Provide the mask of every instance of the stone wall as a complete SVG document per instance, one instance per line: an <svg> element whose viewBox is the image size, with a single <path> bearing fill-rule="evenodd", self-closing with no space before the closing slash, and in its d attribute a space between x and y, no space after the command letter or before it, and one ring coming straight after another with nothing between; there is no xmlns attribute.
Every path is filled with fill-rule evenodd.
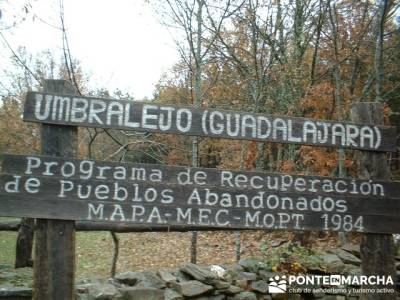
<svg viewBox="0 0 400 300"><path fill-rule="evenodd" d="M204 267L189 263L175 269L154 272L152 271L134 272L130 271L119 274L113 278L95 279L84 279L76 282L76 296L78 300L108 299L113 300L153 300L164 299L168 300L189 299L203 300L207 299L218 300L228 299L235 300L282 299L318 299L335 300L358 299L360 295L356 294L333 293L320 291L311 293L271 294L268 287L270 280L280 273L273 271L264 260L252 259L242 259L238 264ZM336 249L312 255L307 259L308 263L306 267L308 274L328 274L361 275L360 266L359 251L355 247L346 249ZM0 299L30 299L32 291L29 287L15 287L0 284ZM397 261L397 266L400 270L400 261ZM328 287L322 285L321 290ZM0 269L0 281L2 275Z"/></svg>

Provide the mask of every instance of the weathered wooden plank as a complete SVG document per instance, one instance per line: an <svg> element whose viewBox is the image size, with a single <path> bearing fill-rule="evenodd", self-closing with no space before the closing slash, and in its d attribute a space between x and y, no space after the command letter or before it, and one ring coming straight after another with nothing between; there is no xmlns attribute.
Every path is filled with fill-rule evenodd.
<svg viewBox="0 0 400 300"><path fill-rule="evenodd" d="M361 245L360 244L362 261L361 265L362 273L368 276L389 276L396 279L395 254L393 235L368 233L362 236ZM384 180L388 180L391 176L386 154L382 153L364 152L366 153L357 153L357 161L358 174L361 178L374 180L379 179ZM351 109L351 116L353 121L368 122L375 124L383 124L384 120L384 105L381 103L368 103L364 102L353 105ZM381 300L393 300L397 298L395 294L387 294L375 295L368 293L361 295L361 299L366 300L378 299ZM369 205L369 201L366 201L366 205ZM399 215L400 210L396 210ZM377 287L381 287L379 284Z"/></svg>
<svg viewBox="0 0 400 300"><path fill-rule="evenodd" d="M137 205L130 203L112 203L104 201L54 200L44 200L40 198L28 199L21 198L15 195L10 196L6 199L1 199L2 207L1 216L17 215L27 217L34 217L70 220L133 223L133 224L165 226L180 225L199 227L204 226L231 230L240 228L247 229L317 230L342 231L351 232L400 233L400 224L398 216L386 216L317 212L306 212L298 213L285 211L285 212L266 210L255 210L244 208L227 208L205 207L190 205L172 205L145 203Z"/></svg>
<svg viewBox="0 0 400 300"><path fill-rule="evenodd" d="M73 179L121 181L131 183L148 181L153 183L174 184L185 186L197 186L201 187L210 186L224 189L261 191L268 192L282 192L315 195L350 197L362 199L367 198L383 198L400 199L400 182L350 179L316 176L296 175L265 172L258 172L226 170L207 168L194 168L153 164L126 163L90 160L82 160L32 155L27 156L21 155L8 155L3 155L2 169L4 173L23 175L58 177L66 179Z"/></svg>
<svg viewBox="0 0 400 300"><path fill-rule="evenodd" d="M168 226L162 225L154 225L138 224L126 222L112 222L90 221L76 221L76 231L112 231L118 233L148 232L187 232L195 230L198 231L219 231L222 229L218 227L206 226L200 226L181 224L168 224Z"/></svg>
<svg viewBox="0 0 400 300"><path fill-rule="evenodd" d="M112 231L118 233L150 232L186 232L195 230L198 231L220 231L222 228L208 226L180 225L148 225L120 222L83 221L76 221L75 224L75 231ZM17 231L20 225L20 221L4 221L0 223L0 231ZM32 228L32 230L36 230L35 224Z"/></svg>
<svg viewBox="0 0 400 300"><path fill-rule="evenodd" d="M379 199L372 197L368 199L363 199L357 196L342 195L338 196L333 195L325 196L314 193L282 191L283 190L273 191L225 188L210 186L191 186L175 184L166 184L146 181L134 183L120 180L103 180L71 179L52 177L3 174L0 178L0 194L3 200L13 194L26 200L39 197L44 200L59 199L65 201L76 200L85 201L102 201L110 203L129 203L136 204L147 203L171 205L184 205L191 204L198 206L223 208L242 207L254 209L269 209L281 212L290 211L297 213L302 213L308 211L323 211L337 213L390 216L398 216L400 209L400 200L388 198Z"/></svg>
<svg viewBox="0 0 400 300"><path fill-rule="evenodd" d="M77 97L59 94L28 92L26 99L24 117L25 121L64 125L107 128L141 131L236 139L240 139L321 146L328 147L338 147L378 151L396 151L396 127L391 127L318 120L281 116L277 116L210 109L199 109L188 107L180 107L152 103L116 100L88 97Z"/></svg>
<svg viewBox="0 0 400 300"><path fill-rule="evenodd" d="M34 281L33 300L68 300L74 298L75 245L75 235L74 222L67 220L59 220L50 215L45 219L40 219L36 220L37 229L35 235ZM72 157L76 157L77 145L77 128L73 126L67 126L43 124L41 130L41 140L42 154L51 156ZM64 80L44 80L44 90L48 92L74 94L76 89L68 82ZM40 218L40 214L30 216Z"/></svg>
<svg viewBox="0 0 400 300"><path fill-rule="evenodd" d="M379 222L379 226L374 229L373 224L360 231L381 232L386 225L386 233L396 229L399 222L400 201L396 199L361 199L357 197L330 197L281 191L274 193L246 190L223 189L209 186L205 187L143 182L133 184L122 181L71 179L53 177L12 175L0 175L0 216L12 216L50 218L73 220L102 221L144 223L149 225L178 224L213 226L220 227L222 222L204 222L201 211L206 215L209 211L231 219L225 228L258 228L285 229L280 225L275 225L275 218L283 218L280 222L292 224L289 229L307 229L330 230L349 231L353 230L360 217ZM259 224L244 226L245 215L248 220L262 218L269 213L275 217L267 217L267 225L263 227ZM326 225L322 226L307 227L309 220L317 218L321 223L322 215L326 215ZM193 216L194 222L185 217L186 213ZM294 223L300 220L305 223L304 227ZM153 216L164 214L162 220ZM270 228L268 220L273 223Z"/></svg>
<svg viewBox="0 0 400 300"><path fill-rule="evenodd" d="M0 231L18 231L19 227L21 223L21 221L1 221L0 224Z"/></svg>

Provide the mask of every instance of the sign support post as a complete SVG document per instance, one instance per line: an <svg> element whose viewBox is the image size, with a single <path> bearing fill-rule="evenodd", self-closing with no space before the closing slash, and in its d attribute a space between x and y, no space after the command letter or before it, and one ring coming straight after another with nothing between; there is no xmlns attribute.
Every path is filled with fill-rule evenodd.
<svg viewBox="0 0 400 300"><path fill-rule="evenodd" d="M396 129L383 125L383 105L379 103L359 103L353 106L351 112L354 123L246 113L164 105L153 103L75 96L74 88L64 80L45 80L44 92L29 92L26 97L24 121L43 123L41 130L43 156L32 155L28 156L4 155L0 180L0 216L12 216L37 218L34 270L34 300L69 300L74 298L75 240L75 221L105 222L122 226L126 223L166 227L171 225L186 226L193 230L197 228L219 228L228 230L251 229L318 230L368 233L363 236L361 251L363 275L396 276L392 233L400 233L400 183L391 181L386 152L396 150ZM356 149L367 152L360 154L358 162L360 179L343 178L213 169L158 165L136 164L82 160L75 159L77 150L77 126L105 128L248 140ZM365 299L393 299L394 295L379 293Z"/></svg>
<svg viewBox="0 0 400 300"><path fill-rule="evenodd" d="M362 238L361 245L361 267L363 275L381 275L390 276L395 279L396 275L394 253L394 243L392 234L385 234L365 233ZM390 180L391 175L389 166L387 162L387 154L383 153L368 151L360 151L357 161L358 177L362 179L383 180ZM352 121L357 122L367 122L371 124L381 125L384 121L383 118L384 114L383 109L384 107L382 103L362 102L354 105L351 110ZM383 300L396 299L395 294L384 294L363 294L361 299L368 300L378 299Z"/></svg>
<svg viewBox="0 0 400 300"><path fill-rule="evenodd" d="M34 289L33 300L69 300L74 298L75 245L75 222L68 220L37 219L37 223L34 264ZM77 126L64 126L58 125L42 124L41 132L42 150L42 154L51 156L66 157L76 157L77 147ZM75 89L70 83L64 80L44 80L44 91L56 93L75 94Z"/></svg>

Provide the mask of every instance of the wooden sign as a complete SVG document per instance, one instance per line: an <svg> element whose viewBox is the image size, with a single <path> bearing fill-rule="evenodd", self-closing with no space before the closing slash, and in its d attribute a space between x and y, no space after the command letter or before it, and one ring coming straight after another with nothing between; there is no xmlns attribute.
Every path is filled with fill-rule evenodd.
<svg viewBox="0 0 400 300"><path fill-rule="evenodd" d="M70 159L35 155L13 155L3 154L2 169L4 173L35 176L45 176L82 179L87 180L100 180L142 182L151 182L157 184L175 184L185 186L212 186L223 189L246 190L261 191L274 193L278 192L301 193L316 195L351 197L356 197L360 199L400 199L400 182L392 181L378 181L315 176L284 174L279 173L229 170L210 168L194 168L188 167L138 163L128 163L107 161Z"/></svg>
<svg viewBox="0 0 400 300"><path fill-rule="evenodd" d="M68 96L48 93L28 92L26 99L24 114L24 120L33 122L90 127L94 127L187 135L250 140L311 145L329 147L339 147L363 150L384 151L396 151L396 132L395 127L391 127L318 120L291 117L287 117L209 109L197 109L189 107L181 107L145 102L128 101L76 96Z"/></svg>
<svg viewBox="0 0 400 300"><path fill-rule="evenodd" d="M360 232L391 233L400 232L400 203L399 199L380 196L364 198L358 195L323 192L319 194L316 184L313 191L298 183L290 188L270 189L266 186L258 189L248 189L244 187L226 186L229 171L215 170L214 174L210 175L209 169L194 169L153 165L140 168L136 165L78 160L63 160L50 157L27 156L18 163L15 156L5 156L4 171L16 173L0 175L0 216L23 216L27 217L114 222L124 222L153 225L213 226L228 229L238 228L271 229L354 231ZM245 174L237 174L244 176L231 179L233 184L245 184ZM212 178L219 177L214 186L209 185L208 175ZM385 194L385 183L374 191ZM369 182L373 194L375 182ZM357 181L360 185L367 182ZM258 184L262 181L253 179Z"/></svg>

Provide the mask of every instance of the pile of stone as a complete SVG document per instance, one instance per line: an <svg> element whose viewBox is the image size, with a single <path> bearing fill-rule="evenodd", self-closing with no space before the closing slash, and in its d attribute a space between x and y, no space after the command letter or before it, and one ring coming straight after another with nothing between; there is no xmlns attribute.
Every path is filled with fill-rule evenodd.
<svg viewBox="0 0 400 300"><path fill-rule="evenodd" d="M244 300L277 299L305 299L303 294L269 294L268 281L279 273L274 272L262 261L255 259L242 259L239 263L227 265L203 267L190 263L184 265L177 269L154 272L147 271L141 272L125 272L103 282L83 282L78 285L77 292L80 300L99 299L128 299L147 300L164 299L168 300L191 299L204 300L208 299L215 300ZM361 274L360 267L361 260L350 251L357 252L357 249L335 249L325 253L310 257L307 269L311 272L318 274L342 274L357 275ZM328 295L321 293L307 295L307 299L346 300L346 295ZM356 295L353 299L357 299Z"/></svg>
<svg viewBox="0 0 400 300"><path fill-rule="evenodd" d="M161 299L172 300L186 299L201 300L209 299L214 300L247 300L270 299L320 299L333 300L358 299L357 294L352 296L341 294L316 293L310 294L269 294L269 284L271 278L275 277L278 273L271 270L264 261L255 259L243 259L236 264L205 267L189 263L175 269L154 272L150 271L136 272L126 272L119 274L113 278L99 279L86 279L78 281L76 285L76 295L78 300L131 300L157 300ZM361 275L359 249L353 248L335 249L308 257L308 265L305 266L310 274L328 274ZM0 300L7 296L11 299L30 299L32 291L26 287L9 287L0 285ZM400 270L400 260L396 264Z"/></svg>
<svg viewBox="0 0 400 300"><path fill-rule="evenodd" d="M140 272L125 272L102 282L81 282L77 287L78 299L82 300L97 299L123 299L154 300L164 299L168 300L191 299L205 300L206 299L219 300L228 299L243 300L272 299L268 292L267 279L273 273L268 273L260 262L256 260L245 259L240 261L239 264L227 265L223 267L219 266L204 267L188 263L176 269L165 271L152 272L148 271Z"/></svg>

